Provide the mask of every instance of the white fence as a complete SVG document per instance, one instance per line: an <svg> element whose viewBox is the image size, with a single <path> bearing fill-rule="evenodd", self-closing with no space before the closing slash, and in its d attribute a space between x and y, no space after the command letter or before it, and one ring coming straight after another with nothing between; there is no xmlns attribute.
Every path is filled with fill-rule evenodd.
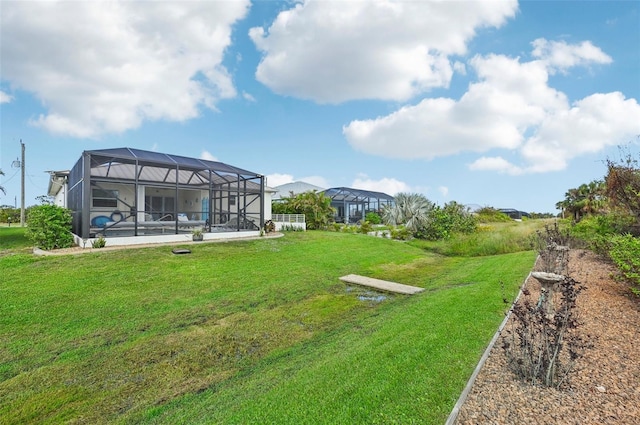
<svg viewBox="0 0 640 425"><path fill-rule="evenodd" d="M272 220L276 227L276 231L289 228L289 229L294 228L304 230L306 230L305 214L272 214Z"/></svg>

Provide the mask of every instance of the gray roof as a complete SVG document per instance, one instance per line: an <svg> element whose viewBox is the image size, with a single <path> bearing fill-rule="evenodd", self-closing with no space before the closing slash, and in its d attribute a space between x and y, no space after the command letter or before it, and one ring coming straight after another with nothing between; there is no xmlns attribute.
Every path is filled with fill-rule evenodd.
<svg viewBox="0 0 640 425"><path fill-rule="evenodd" d="M278 192L271 199L279 199L285 197L290 197L292 191L294 195L310 191L316 191L320 192L325 189L302 181L293 182L284 184L273 187Z"/></svg>
<svg viewBox="0 0 640 425"><path fill-rule="evenodd" d="M333 200L358 201L362 201L366 199L373 199L384 200L392 202L395 198L385 193L367 190L343 187L337 187L335 188L331 188L324 191L325 195Z"/></svg>
<svg viewBox="0 0 640 425"><path fill-rule="evenodd" d="M206 170L245 175L253 175L258 176L259 174L236 167L220 162L169 154L124 147L126 148L118 148L87 151L84 152L91 154L93 162L91 166L102 165L99 158L103 158L104 165L111 163L116 159L136 160L141 163L158 164L165 164L173 167L177 165L181 168L189 169Z"/></svg>

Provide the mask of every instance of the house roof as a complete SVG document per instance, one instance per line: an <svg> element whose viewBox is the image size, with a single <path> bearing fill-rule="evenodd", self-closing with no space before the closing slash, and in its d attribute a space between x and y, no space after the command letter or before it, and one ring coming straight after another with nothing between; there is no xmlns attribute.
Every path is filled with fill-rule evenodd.
<svg viewBox="0 0 640 425"><path fill-rule="evenodd" d="M169 154L124 147L125 148L119 148L85 151L98 161L98 157L104 157L103 161L105 165L113 161L113 159L121 159L136 160L143 163L164 164L189 169L202 169L244 175L251 175L260 176L259 174L233 166L220 162ZM93 162L91 166L102 165Z"/></svg>
<svg viewBox="0 0 640 425"><path fill-rule="evenodd" d="M63 171L47 171L50 175L47 192L48 196L56 196L64 186L65 183L70 172L68 169Z"/></svg>
<svg viewBox="0 0 640 425"><path fill-rule="evenodd" d="M274 188L277 192L272 199L278 199L284 197L288 197L292 191L294 195L295 195L309 191L315 191L313 190L320 192L326 189L302 181L298 181L279 185Z"/></svg>
<svg viewBox="0 0 640 425"><path fill-rule="evenodd" d="M325 195L333 200L355 202L364 201L372 198L386 200L391 202L394 201L394 197L382 192L371 191L367 190L343 187L338 187L334 188L331 188L324 191Z"/></svg>
<svg viewBox="0 0 640 425"><path fill-rule="evenodd" d="M99 150L85 151L82 156L89 159L91 176L116 181L136 181L147 183L175 184L203 188L207 187L212 183L219 186L246 185L244 190L259 191L261 186L259 180L263 178L262 174L256 173L220 162L129 148L116 148ZM83 171L76 166L82 163L82 158L71 172L74 181L81 179L81 175L74 175Z"/></svg>

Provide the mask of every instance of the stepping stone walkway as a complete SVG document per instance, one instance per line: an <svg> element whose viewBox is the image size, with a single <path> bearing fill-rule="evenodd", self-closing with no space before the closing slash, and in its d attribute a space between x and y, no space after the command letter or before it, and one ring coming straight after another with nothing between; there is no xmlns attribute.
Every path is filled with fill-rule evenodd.
<svg viewBox="0 0 640 425"><path fill-rule="evenodd" d="M351 274L338 278L345 282L368 287L388 292L411 295L424 291L424 288L422 288L406 285L388 281L376 279L357 275Z"/></svg>

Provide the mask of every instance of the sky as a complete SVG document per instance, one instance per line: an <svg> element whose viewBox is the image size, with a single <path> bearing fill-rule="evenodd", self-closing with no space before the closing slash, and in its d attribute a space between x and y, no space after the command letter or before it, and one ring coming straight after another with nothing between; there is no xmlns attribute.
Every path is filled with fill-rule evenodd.
<svg viewBox="0 0 640 425"><path fill-rule="evenodd" d="M266 176L269 187L301 180L324 188L344 186L396 194L402 192L421 193L438 205L450 202L551 213L568 189L605 177L607 159L619 159L619 146L640 152L640 1L394 1L390 0L252 1L0 1L0 169L6 174L0 177L0 205L20 205L20 142L25 143L25 205L38 204L36 197L46 194L50 170L69 170L86 150L128 147L225 162Z"/></svg>

